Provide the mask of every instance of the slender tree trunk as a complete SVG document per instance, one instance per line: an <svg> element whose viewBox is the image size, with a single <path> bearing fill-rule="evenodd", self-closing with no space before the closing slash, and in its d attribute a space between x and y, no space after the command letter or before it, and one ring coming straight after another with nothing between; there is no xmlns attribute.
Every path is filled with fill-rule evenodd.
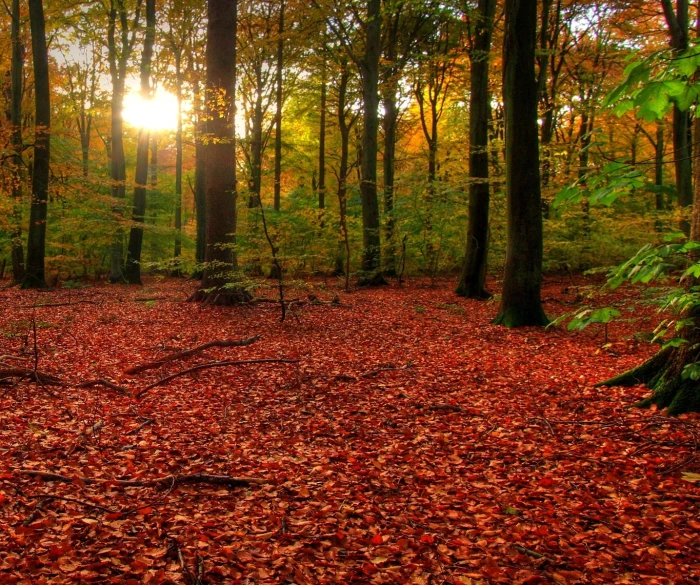
<svg viewBox="0 0 700 585"><path fill-rule="evenodd" d="M664 144L665 142L664 130L664 126L662 122L657 122L656 133L655 154L655 185L662 186L663 182ZM655 204L657 212L665 209L665 204L663 194L660 190L656 194Z"/></svg>
<svg viewBox="0 0 700 585"><path fill-rule="evenodd" d="M492 0L479 0L479 19L476 27L474 45L470 58L470 140L469 163L470 174L469 197L469 214L466 252L456 293L467 298L483 299L492 296L485 289L488 247L490 191L489 179L488 129L491 107L488 87L489 77L489 59L496 1Z"/></svg>
<svg viewBox="0 0 700 585"><path fill-rule="evenodd" d="M681 208L687 208L693 204L692 167L692 149L689 138L690 130L690 112L681 110L674 104L672 129L674 152L674 161L676 181L676 189L678 193L678 203ZM676 8L674 12L671 0L661 0L663 10L670 34L670 45L676 54L688 49L688 0L676 0ZM679 227L687 236L690 232L690 225L687 219L682 218Z"/></svg>
<svg viewBox="0 0 700 585"><path fill-rule="evenodd" d="M206 236L205 265L202 286L193 296L193 300L216 304L229 304L251 300L248 292L238 287L227 286L231 279L231 272L236 267L235 234L237 221L236 200L235 134L234 127L235 112L237 0L208 0L208 11L206 60L207 64L206 115L206 133L204 140L206 171Z"/></svg>
<svg viewBox="0 0 700 585"><path fill-rule="evenodd" d="M195 148L195 170L194 193L196 219L197 223L196 230L196 249L195 256L197 263L202 264L205 260L206 244L206 178L204 152L204 147L198 142Z"/></svg>
<svg viewBox="0 0 700 585"><path fill-rule="evenodd" d="M45 275L45 254L47 207L50 169L50 116L51 112L48 49L46 41L44 13L42 0L29 0L30 23L32 40L35 95L35 122L36 126L34 152L34 162L32 176L32 195L28 238L26 274L22 283L22 288L46 288Z"/></svg>
<svg viewBox="0 0 700 585"><path fill-rule="evenodd" d="M17 284L24 279L25 273L24 253L22 242L22 210L21 206L22 192L22 157L21 153L23 148L22 123L22 91L24 56L24 47L20 38L20 20L21 16L19 0L13 0L11 34L12 50L9 122L11 126L11 143L14 154L10 161L11 166L12 196L13 201L12 218L12 245L11 254L13 279Z"/></svg>
<svg viewBox="0 0 700 585"><path fill-rule="evenodd" d="M505 15L504 68L504 99L506 114L507 229L506 262L500 313L494 322L510 327L533 325L545 325L549 322L541 306L542 224L539 161L537 88L534 71L536 36L537 0L506 0Z"/></svg>
<svg viewBox="0 0 700 585"><path fill-rule="evenodd" d="M384 132L384 156L383 160L384 188L384 208L386 219L385 230L384 274L391 277L396 276L396 245L395 238L394 193L395 167L398 113L398 108L396 102L396 85L391 81L384 83L383 95L384 116L383 120Z"/></svg>
<svg viewBox="0 0 700 585"><path fill-rule="evenodd" d="M283 95L283 78L284 40L283 36L284 32L284 23L285 5L284 0L281 0L280 5L277 48L276 79L276 100L275 123L275 150L274 173L274 210L279 212L281 203L281 171L282 149L282 117Z"/></svg>
<svg viewBox="0 0 700 585"><path fill-rule="evenodd" d="M324 60L322 73L320 113L318 166L319 164L317 192L318 190L318 207L321 212L325 209L326 181L326 165L325 161L326 147L326 129L327 97L326 64Z"/></svg>
<svg viewBox="0 0 700 585"><path fill-rule="evenodd" d="M349 292L350 264L350 255L349 236L347 222L347 181L349 173L349 155L350 133L355 122L356 118L352 117L348 121L347 102L347 88L350 77L346 64L342 64L338 88L338 124L341 142L340 147L340 158L338 170L338 187L337 194L339 205L339 218L345 263L342 271L345 277L345 290Z"/></svg>
<svg viewBox="0 0 700 585"><path fill-rule="evenodd" d="M124 272L124 277L129 284L141 284L141 259L144 233L142 225L145 220L148 177L148 159L150 139L149 129L143 128L139 132L135 177L134 198L132 216L132 221L135 225L130 229L127 259ZM153 47L155 40L156 15L155 0L146 0L146 30L141 65L141 95L144 100L151 99L150 77Z"/></svg>
<svg viewBox="0 0 700 585"><path fill-rule="evenodd" d="M181 66L181 57L178 53L175 58L176 72L177 125L176 128L176 153L175 186L175 240L174 257L177 262L181 255L182 247L182 177L183 155L183 136L182 113L182 96L183 76ZM173 271L173 276L179 276L181 271L178 264Z"/></svg>
<svg viewBox="0 0 700 585"><path fill-rule="evenodd" d="M361 169L361 184L363 239L362 273L358 281L358 285L371 285L386 284L381 272L381 254L379 212L377 192L377 160L378 146L377 142L379 122L378 111L379 102L378 95L379 63L381 52L381 0L367 0L367 19L365 23L365 54L360 64L363 102L362 156Z"/></svg>

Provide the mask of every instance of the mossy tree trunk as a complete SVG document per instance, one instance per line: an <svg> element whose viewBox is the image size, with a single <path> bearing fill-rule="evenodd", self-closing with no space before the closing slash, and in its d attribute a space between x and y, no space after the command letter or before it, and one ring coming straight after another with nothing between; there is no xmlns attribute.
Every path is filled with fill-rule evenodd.
<svg viewBox="0 0 700 585"><path fill-rule="evenodd" d="M535 60L537 0L506 0L505 14L504 69L504 100L506 116L507 232L506 263L500 312L494 323L509 327L546 325L548 321L541 304L541 271L543 251L538 129L538 95L535 74Z"/></svg>

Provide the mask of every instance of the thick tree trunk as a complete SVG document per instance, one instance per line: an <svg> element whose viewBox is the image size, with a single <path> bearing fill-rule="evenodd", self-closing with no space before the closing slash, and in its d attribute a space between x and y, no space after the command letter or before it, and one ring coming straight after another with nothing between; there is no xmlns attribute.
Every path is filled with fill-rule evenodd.
<svg viewBox="0 0 700 585"><path fill-rule="evenodd" d="M13 279L15 283L20 283L24 279L25 273L24 255L22 241L22 211L21 207L22 191L22 158L21 154L23 147L22 124L22 94L24 55L24 47L20 38L20 20L21 16L19 0L13 0L11 16L12 20L11 33L12 51L10 95L10 108L7 116L11 126L11 143L14 154L10 160L12 177L12 197L13 201L12 220L12 240L11 259Z"/></svg>
<svg viewBox="0 0 700 585"><path fill-rule="evenodd" d="M490 189L489 182L488 127L490 116L490 98L488 89L489 58L496 0L479 0L479 19L475 33L475 41L470 57L470 146L469 161L470 175L469 198L469 211L466 253L456 293L467 298L483 299L492 296L485 289L488 247Z"/></svg>
<svg viewBox="0 0 700 585"><path fill-rule="evenodd" d="M381 253L379 211L377 191L377 165L379 117L378 113L379 99L378 95L379 63L381 52L381 0L367 0L367 18L365 24L365 54L360 64L362 81L363 113L361 175L361 183L360 187L362 202L363 245L362 268L357 284L361 286L386 284L381 271Z"/></svg>
<svg viewBox="0 0 700 585"><path fill-rule="evenodd" d="M145 220L147 188L149 168L148 161L150 138L149 129L141 128L138 137L134 195L132 218L133 225L130 231L127 258L124 273L125 280L131 284L141 284L141 260L144 231L142 225ZM156 15L155 0L146 0L146 28L140 72L140 88L142 99L146 100L151 98L150 80L153 49L155 38Z"/></svg>
<svg viewBox="0 0 700 585"><path fill-rule="evenodd" d="M30 221L28 238L26 274L22 283L22 288L46 288L45 275L45 254L47 207L50 170L50 116L51 112L48 52L45 31L45 24L42 0L29 0L30 23L32 40L35 95L35 122L36 126L34 152L34 162L32 176L32 197L30 211Z"/></svg>
<svg viewBox="0 0 700 585"><path fill-rule="evenodd" d="M236 169L235 164L234 101L236 82L236 58L237 0L208 0L208 15L206 59L207 64L206 115L206 134L204 138L206 189L206 236L205 265L202 286L193 296L192 300L215 304L233 304L250 300L250 294L243 289L230 285L232 272L236 264L236 256L234 248L237 218L236 211Z"/></svg>
<svg viewBox="0 0 700 585"><path fill-rule="evenodd" d="M506 262L500 313L494 322L510 327L547 324L548 320L541 306L542 223L539 163L537 90L534 67L535 59L537 0L506 0L505 18L504 65L504 99L506 114L507 234Z"/></svg>

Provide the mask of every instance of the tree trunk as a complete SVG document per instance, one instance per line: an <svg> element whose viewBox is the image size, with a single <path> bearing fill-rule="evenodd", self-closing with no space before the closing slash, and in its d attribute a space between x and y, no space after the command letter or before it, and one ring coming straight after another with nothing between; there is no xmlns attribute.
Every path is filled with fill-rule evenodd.
<svg viewBox="0 0 700 585"><path fill-rule="evenodd" d="M470 57L470 141L469 164L470 174L469 197L469 213L466 252L459 283L455 293L468 298L483 299L492 296L485 289L488 247L490 189L489 182L488 127L490 116L490 98L488 89L489 59L496 0L480 0L478 22L476 28L474 45Z"/></svg>
<svg viewBox="0 0 700 585"><path fill-rule="evenodd" d="M276 74L276 95L275 128L275 149L274 172L274 192L273 203L275 211L279 211L281 204L281 171L282 149L282 117L283 95L283 76L284 40L283 36L284 30L284 15L285 7L284 0L280 1L280 9L278 30Z"/></svg>
<svg viewBox="0 0 700 585"><path fill-rule="evenodd" d="M537 90L534 67L535 59L537 0L506 0L505 17L504 66L504 99L506 114L507 231L506 261L500 313L494 322L509 327L547 324L548 320L541 306L542 224L539 162Z"/></svg>
<svg viewBox="0 0 700 585"><path fill-rule="evenodd" d="M196 159L195 164L194 193L196 219L197 223L196 228L196 249L195 256L197 263L201 264L205 261L206 241L206 190L204 148L198 140L195 150L195 155Z"/></svg>
<svg viewBox="0 0 700 585"><path fill-rule="evenodd" d="M325 143L326 135L327 92L326 69L326 64L324 60L322 74L320 115L318 164L319 168L318 183L317 187L318 193L318 206L319 210L325 210L326 178L326 165L325 161L326 147Z"/></svg>
<svg viewBox="0 0 700 585"><path fill-rule="evenodd" d="M130 229L127 258L124 273L125 280L131 284L141 284L141 260L144 231L142 225L145 221L147 188L149 167L148 162L150 139L149 129L141 128L138 137L134 195L132 221L135 225ZM142 99L147 100L151 98L150 80L153 49L155 38L156 16L155 0L146 0L146 28L140 72L140 87Z"/></svg>
<svg viewBox="0 0 700 585"><path fill-rule="evenodd" d="M237 219L236 208L236 171L235 162L234 101L236 82L236 54L237 0L208 0L208 10L206 66L206 132L204 145L206 172L206 234L205 265L202 286L193 296L192 300L221 305L249 301L251 297L247 291L238 287L229 285L231 274L236 265L235 236Z"/></svg>
<svg viewBox="0 0 700 585"><path fill-rule="evenodd" d="M384 274L392 277L396 276L396 257L394 201L395 160L397 133L398 111L396 100L396 86L393 80L387 80L384 85L383 94L384 116L383 120L384 132L384 156L383 160L384 188L384 209L386 218L385 229L385 235Z"/></svg>
<svg viewBox="0 0 700 585"><path fill-rule="evenodd" d="M11 143L14 154L11 159L12 189L11 195L13 200L12 219L12 245L11 254L13 279L15 283L20 283L24 279L25 273L24 253L22 242L22 210L21 206L22 192L22 158L21 154L23 147L22 124L22 92L24 57L24 47L20 38L20 20L21 16L19 0L13 0L12 7L12 22L11 31L12 53L11 68L10 105L8 120L11 126Z"/></svg>
<svg viewBox="0 0 700 585"><path fill-rule="evenodd" d="M672 129L674 152L674 162L676 181L676 189L678 193L678 205L682 208L687 208L693 204L692 167L692 150L689 137L690 121L690 112L681 110L674 104ZM676 54L688 49L688 0L676 0L676 8L674 12L671 0L662 0L661 3L670 34L670 46ZM678 225L687 236L690 232L690 223L683 217Z"/></svg>
<svg viewBox="0 0 700 585"><path fill-rule="evenodd" d="M363 245L362 270L357 284L361 286L386 284L381 272L381 254L379 212L377 192L377 177L378 129L379 123L378 110L379 100L378 95L379 63L381 51L381 0L367 0L367 19L365 23L365 54L360 64L362 85L363 109L361 178L360 188L362 203Z"/></svg>
<svg viewBox="0 0 700 585"><path fill-rule="evenodd" d="M664 125L660 120L658 123L657 121L655 151L655 186L663 186L664 142ZM662 211L665 209L665 205L663 193L659 190L656 194L655 203L655 207L657 211Z"/></svg>
<svg viewBox="0 0 700 585"><path fill-rule="evenodd" d="M175 58L176 72L177 125L176 130L176 153L175 186L175 238L174 257L178 263L181 255L182 247L182 177L183 155L183 138L182 115L182 97L183 75L181 67L181 57L178 53ZM180 269L179 264L174 268L172 276L180 276Z"/></svg>
<svg viewBox="0 0 700 585"><path fill-rule="evenodd" d="M45 253L47 206L50 169L50 116L51 112L48 52L45 31L45 24L42 0L29 0L30 23L32 40L35 95L35 122L36 126L34 152L34 162L32 174L32 197L30 211L30 221L28 238L26 274L22 283L22 288L46 288L45 275Z"/></svg>

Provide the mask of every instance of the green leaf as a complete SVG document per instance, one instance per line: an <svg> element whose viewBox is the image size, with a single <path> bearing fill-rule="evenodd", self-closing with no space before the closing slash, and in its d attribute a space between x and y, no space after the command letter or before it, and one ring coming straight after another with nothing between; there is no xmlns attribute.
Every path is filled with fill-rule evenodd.
<svg viewBox="0 0 700 585"><path fill-rule="evenodd" d="M691 379L689 380L696 381L700 380L700 362L692 362L694 363L687 364L684 368L681 375L684 380Z"/></svg>

